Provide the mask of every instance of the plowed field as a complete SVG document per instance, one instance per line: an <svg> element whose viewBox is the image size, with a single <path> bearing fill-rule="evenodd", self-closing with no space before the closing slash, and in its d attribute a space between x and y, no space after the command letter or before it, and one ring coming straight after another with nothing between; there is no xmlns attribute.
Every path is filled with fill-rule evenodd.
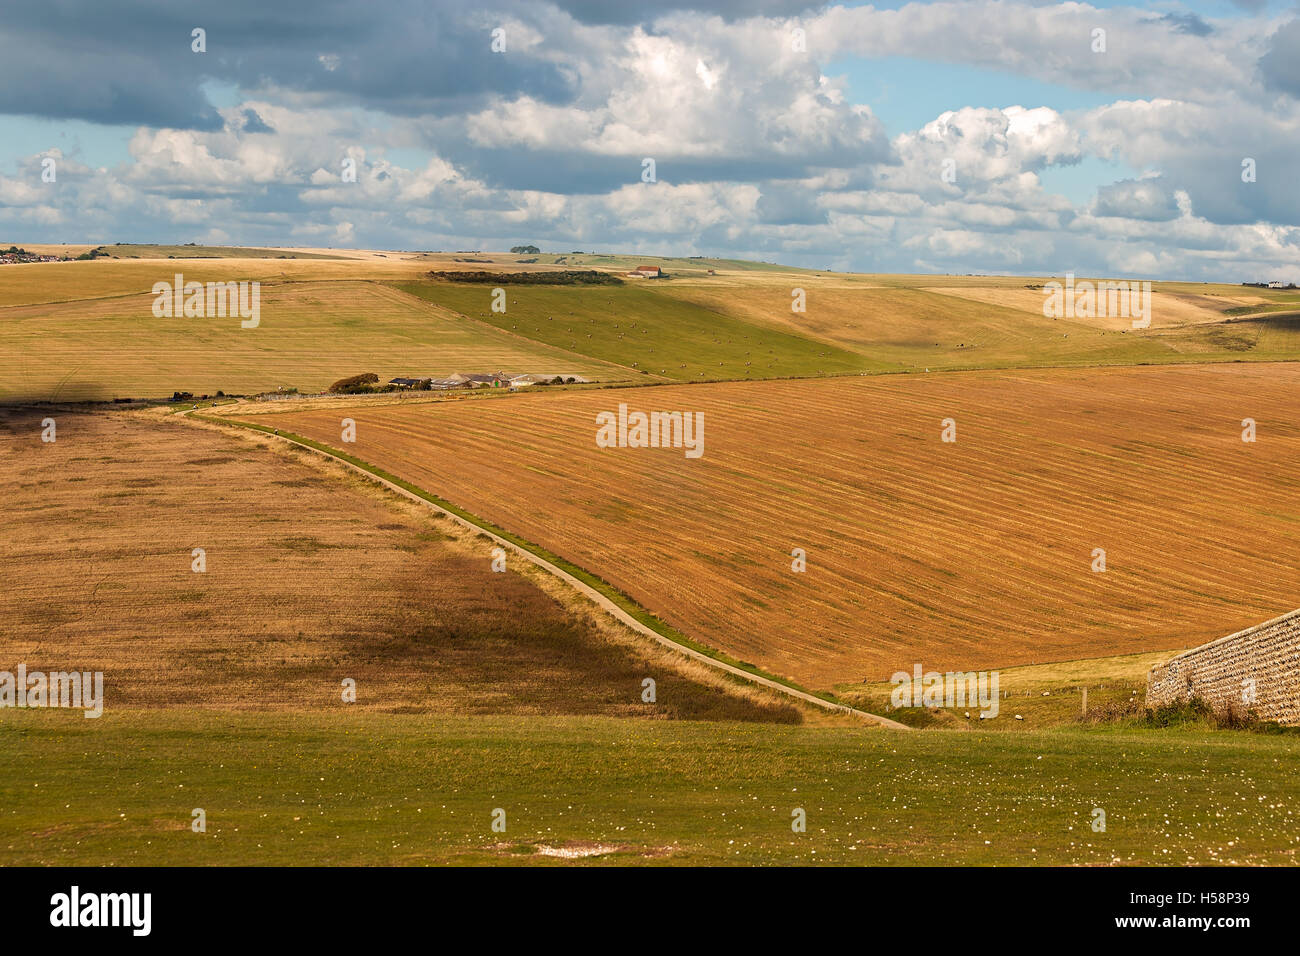
<svg viewBox="0 0 1300 956"><path fill-rule="evenodd" d="M355 454L595 571L691 636L814 687L886 676L898 669L1001 666L1191 646L1287 611L1300 602L1300 364L1262 364L910 375L816 381L732 383L516 396L500 401L357 408ZM688 460L681 449L597 448L595 415L622 402L634 410L704 413L704 455ZM341 408L257 418L339 447ZM941 421L955 419L958 441L941 442ZM807 571L791 571L794 548L807 550ZM1257 422L1258 441L1242 442L1244 418ZM1106 552L1106 571L1093 571L1095 548Z"/></svg>

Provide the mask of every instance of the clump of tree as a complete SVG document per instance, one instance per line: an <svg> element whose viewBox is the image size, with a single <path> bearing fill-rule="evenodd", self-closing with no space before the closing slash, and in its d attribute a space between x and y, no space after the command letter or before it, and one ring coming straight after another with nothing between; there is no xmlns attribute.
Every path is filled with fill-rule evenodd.
<svg viewBox="0 0 1300 956"><path fill-rule="evenodd" d="M516 254L539 254L541 250L537 246L529 244L530 245L521 245L511 247L510 252Z"/></svg>
<svg viewBox="0 0 1300 956"><path fill-rule="evenodd" d="M505 273L481 271L445 272L428 272L428 277L435 280L463 283L506 285L620 285L625 284L621 278L612 274L595 270L564 270L515 273Z"/></svg>
<svg viewBox="0 0 1300 956"><path fill-rule="evenodd" d="M336 381L329 386L327 391L332 394L358 394L373 391L372 387L379 382L379 376L375 373L363 373Z"/></svg>

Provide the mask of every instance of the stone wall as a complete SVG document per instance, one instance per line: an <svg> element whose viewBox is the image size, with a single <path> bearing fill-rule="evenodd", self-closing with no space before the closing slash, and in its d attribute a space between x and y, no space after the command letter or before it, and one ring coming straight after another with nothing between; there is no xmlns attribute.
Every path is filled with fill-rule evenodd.
<svg viewBox="0 0 1300 956"><path fill-rule="evenodd" d="M1300 724L1300 609L1185 652L1152 670L1147 681L1147 706L1154 707L1184 701L1195 695L1217 706L1244 707L1243 686L1247 678L1254 678L1256 699L1252 707L1262 719L1288 724Z"/></svg>

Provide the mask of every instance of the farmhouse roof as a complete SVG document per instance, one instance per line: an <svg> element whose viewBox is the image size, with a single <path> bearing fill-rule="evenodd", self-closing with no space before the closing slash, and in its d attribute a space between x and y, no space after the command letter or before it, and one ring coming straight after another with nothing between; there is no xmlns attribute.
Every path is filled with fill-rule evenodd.
<svg viewBox="0 0 1300 956"><path fill-rule="evenodd" d="M451 376L451 380L463 384L473 385L492 384L497 383L504 384L509 381L509 376L503 372L494 373L457 373Z"/></svg>

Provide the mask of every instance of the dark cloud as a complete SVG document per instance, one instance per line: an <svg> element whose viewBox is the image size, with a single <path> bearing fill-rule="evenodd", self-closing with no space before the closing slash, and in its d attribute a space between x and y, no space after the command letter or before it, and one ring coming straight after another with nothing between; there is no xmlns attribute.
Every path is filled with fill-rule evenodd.
<svg viewBox="0 0 1300 956"><path fill-rule="evenodd" d="M276 131L264 122L260 115L254 110L250 108L243 111L244 124L242 128L245 133L273 133Z"/></svg>
<svg viewBox="0 0 1300 956"><path fill-rule="evenodd" d="M825 0L699 0L660 0L648 5L615 0L556 0L556 5L581 22L591 24L626 25L650 21L667 13L689 11L719 16L728 21L760 16L789 16L824 8L830 4Z"/></svg>
<svg viewBox="0 0 1300 956"><path fill-rule="evenodd" d="M762 185L756 211L760 222L772 225L818 225L828 222L827 210L819 205L817 192L796 184L768 183Z"/></svg>
<svg viewBox="0 0 1300 956"><path fill-rule="evenodd" d="M1213 28L1198 16L1194 14L1186 14L1170 13L1158 18L1157 22L1162 22L1168 25L1176 32L1202 37L1213 33Z"/></svg>
<svg viewBox="0 0 1300 956"><path fill-rule="evenodd" d="M1094 205L1094 213L1099 216L1125 218L1156 222L1176 219L1180 213L1172 192L1160 176L1141 180L1124 180L1100 187Z"/></svg>
<svg viewBox="0 0 1300 956"><path fill-rule="evenodd" d="M352 0L284 0L223 0L222 4L160 0L120 0L102 5L76 0L45 0L6 5L0 41L0 112L96 122L210 130L221 128L221 119L202 89L211 80L251 89L267 87L318 94L396 114L420 115L462 110L495 94L526 93L546 102L567 102L574 93L569 79L557 67L508 44L506 53L492 53L490 18L466 17L463 8L414 0L392 0L381 8ZM564 18L552 8L527 6L519 0L497 3L502 13L529 23L535 14ZM191 50L193 29L206 30L206 53Z"/></svg>
<svg viewBox="0 0 1300 956"><path fill-rule="evenodd" d="M74 5L56 0L50 3L6 5L3 28L0 32L0 113L26 114L56 119L84 119L98 122L176 126L212 130L221 128L223 121L199 88L203 78L197 54L190 54L190 28L177 25L166 46L160 46L158 34L147 27L156 21L146 18L145 27L136 30L106 13L107 6L77 9Z"/></svg>
<svg viewBox="0 0 1300 956"><path fill-rule="evenodd" d="M1300 222L1300 195L1292 187L1293 152L1284 141L1266 142L1255 141L1234 149L1231 145L1210 150L1181 152L1167 157L1163 163L1163 178L1171 189L1184 189L1189 193L1194 214L1218 225L1245 225L1255 223L1290 225ZM1255 181L1242 181L1244 153L1255 163Z"/></svg>
<svg viewBox="0 0 1300 956"><path fill-rule="evenodd" d="M1285 24L1271 37L1269 51L1259 60L1259 69L1265 85L1271 89L1288 93L1293 96L1300 97L1300 18Z"/></svg>
<svg viewBox="0 0 1300 956"><path fill-rule="evenodd" d="M642 181L643 155L600 155L579 151L474 148L462 140L441 142L440 154L465 172L491 188L535 190L565 194L602 194ZM744 156L728 154L708 158L655 156L656 181L677 185L713 182L758 182L813 175L831 168L857 167L865 163L890 161L892 155L888 143L883 138L855 149L844 147L796 157L775 154Z"/></svg>

